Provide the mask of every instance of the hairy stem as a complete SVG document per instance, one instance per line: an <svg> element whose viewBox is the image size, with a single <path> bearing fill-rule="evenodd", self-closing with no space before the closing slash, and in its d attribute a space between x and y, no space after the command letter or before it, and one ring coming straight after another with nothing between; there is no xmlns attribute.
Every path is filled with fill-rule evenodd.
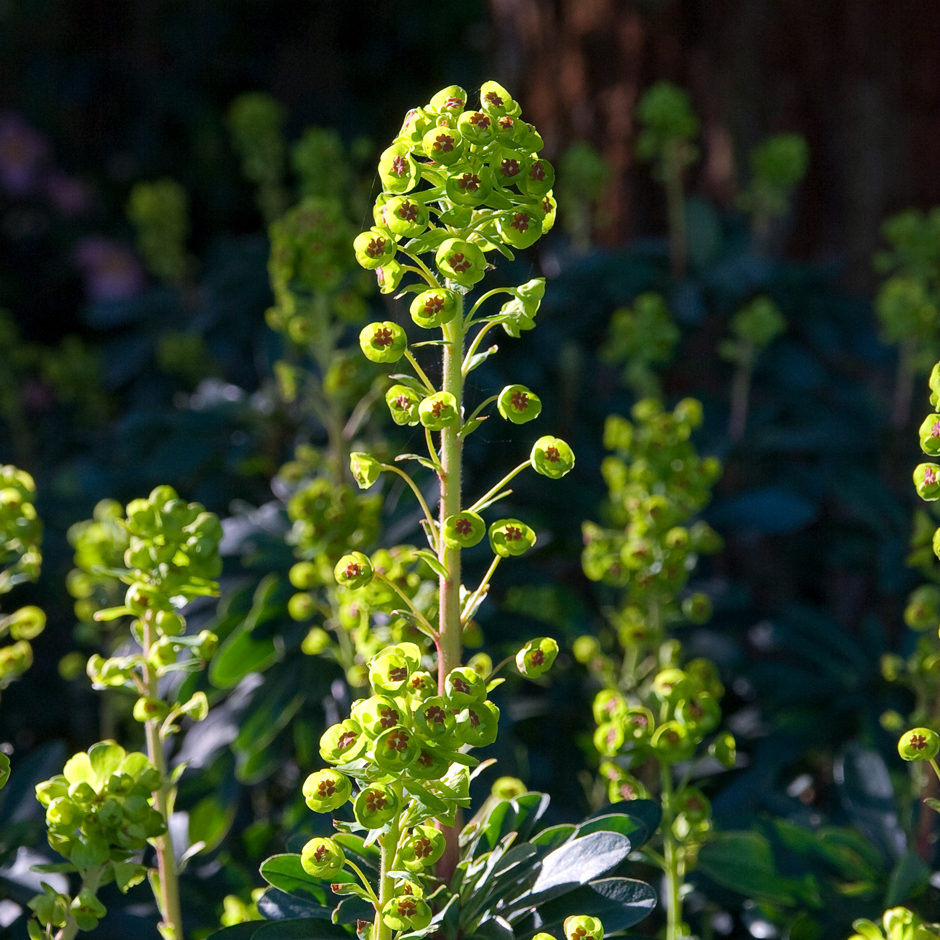
<svg viewBox="0 0 940 940"><path fill-rule="evenodd" d="M169 827L169 810L172 787L167 777L167 769L160 732L160 721L150 720L145 723L148 757L163 779L160 789L153 793L153 806L165 820L167 828L165 834L154 840L157 857L160 891L157 901L163 917L163 927L172 930L174 940L183 940L182 918L179 891L179 885L172 838ZM147 697L158 698L158 677L148 664L143 666L143 676ZM153 628L148 616L143 619L144 633L144 658L148 659L153 638L152 633Z"/></svg>
<svg viewBox="0 0 940 940"><path fill-rule="evenodd" d="M667 920L665 940L683 940L681 890L684 878L684 862L680 847L672 831L673 818L671 809L673 793L673 785L670 766L661 763L661 777L663 812L661 827L663 842L664 874L666 881L665 901Z"/></svg>

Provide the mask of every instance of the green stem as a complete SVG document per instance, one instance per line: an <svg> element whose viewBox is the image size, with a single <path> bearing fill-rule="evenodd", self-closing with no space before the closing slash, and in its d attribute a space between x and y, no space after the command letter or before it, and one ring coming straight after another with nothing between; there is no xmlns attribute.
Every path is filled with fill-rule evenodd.
<svg viewBox="0 0 940 940"><path fill-rule="evenodd" d="M414 604L410 598L390 579L386 575L376 572L375 575L376 580L379 580L391 587L404 601L415 617L424 627L427 635L436 640L437 638L437 633L421 612Z"/></svg>
<svg viewBox="0 0 940 940"><path fill-rule="evenodd" d="M345 865L353 870L359 879L374 905L379 905L379 899L376 895L370 883L359 867L347 858Z"/></svg>
<svg viewBox="0 0 940 940"><path fill-rule="evenodd" d="M489 499L497 493L509 482L516 476L525 469L531 466L531 460L526 460L509 473L475 502L467 511L475 512L482 506L486 504Z"/></svg>
<svg viewBox="0 0 940 940"><path fill-rule="evenodd" d="M409 349L406 349L404 354L414 369L419 378L431 394L435 394L437 390L424 371L420 366Z"/></svg>
<svg viewBox="0 0 940 940"><path fill-rule="evenodd" d="M385 904L395 896L395 880L389 876L389 872L394 871L400 833L400 817L396 816L391 820L389 831L378 839L381 853L381 867L380 871L378 907L373 928L373 940L392 940L393 933L392 928L385 924L381 912ZM401 784L395 784L400 802L403 796Z"/></svg>
<svg viewBox="0 0 940 940"><path fill-rule="evenodd" d="M487 589L489 582L497 567L500 561L502 556L495 555L483 579L473 593L467 599L465 606L470 611L474 599Z"/></svg>
<svg viewBox="0 0 940 940"><path fill-rule="evenodd" d="M494 394L482 402L470 415L463 424L464 428L479 416L483 409L493 402L498 400L499 396Z"/></svg>
<svg viewBox="0 0 940 940"><path fill-rule="evenodd" d="M433 536L434 540L434 550L438 551L438 541L436 525L432 514L420 490L410 476L399 468L393 465L382 464L383 469L394 472L403 478L412 490L418 501L427 519L429 525L429 529Z"/></svg>
<svg viewBox="0 0 940 940"><path fill-rule="evenodd" d="M162 927L172 930L173 940L183 940L182 918L179 891L179 885L172 838L169 827L170 805L172 797L172 787L167 777L167 769L160 732L160 721L150 720L145 723L148 757L161 776L163 783L153 795L153 806L165 820L167 827L165 834L154 840L157 855L160 895L157 899L163 919ZM158 676L146 663L142 668L147 697L158 698ZM144 643L143 656L148 660L152 641L152 625L148 617L143 622Z"/></svg>
<svg viewBox="0 0 940 940"><path fill-rule="evenodd" d="M483 338L488 331L496 325L495 321L490 321L483 326L474 338L470 345L460 371L464 377L468 374L470 361L476 353Z"/></svg>
<svg viewBox="0 0 940 940"><path fill-rule="evenodd" d="M667 924L665 940L682 940L683 934L682 928L681 891L684 878L684 861L680 847L672 831L673 817L671 808L673 801L673 785L670 767L661 763L661 777L663 812L661 827L663 842L664 873L666 880L666 904Z"/></svg>
<svg viewBox="0 0 940 940"><path fill-rule="evenodd" d="M474 321L475 314L481 305L488 299L500 293L505 293L511 296L515 296L510 288L494 288L481 296L472 306L467 316L464 328L468 329Z"/></svg>
<svg viewBox="0 0 940 940"><path fill-rule="evenodd" d="M417 271L428 283L433 288L440 288L441 286L439 282L432 272L419 256L408 252L401 248L397 249L412 260L417 267Z"/></svg>
<svg viewBox="0 0 940 940"><path fill-rule="evenodd" d="M439 635L438 643L439 663L439 693L444 695L444 680L451 670L460 664L461 656L460 589L461 581L461 553L459 548L452 548L440 541L438 557L449 575L440 578ZM462 444L457 426L441 430L441 464L440 527L442 531L446 518L461 511L461 480ZM442 327L444 336L442 390L454 396L458 415L462 413L463 381L461 367L465 334L461 299L460 308L454 319Z"/></svg>

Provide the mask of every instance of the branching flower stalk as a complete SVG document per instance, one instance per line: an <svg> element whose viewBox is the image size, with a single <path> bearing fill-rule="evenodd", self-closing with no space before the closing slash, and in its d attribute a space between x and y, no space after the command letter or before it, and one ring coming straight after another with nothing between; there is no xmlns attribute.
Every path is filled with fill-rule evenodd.
<svg viewBox="0 0 940 940"><path fill-rule="evenodd" d="M532 328L544 290L544 279L485 292L468 307L467 296L489 268L486 253L530 247L554 222L553 168L536 154L543 144L533 127L520 120L520 107L499 84L487 81L481 89L481 110L468 109L466 92L455 85L440 91L427 106L410 111L398 137L378 163L383 190L376 200L373 228L354 239L357 260L376 273L382 293L414 294L409 311L417 327L441 330L441 341L410 346L405 330L393 320L368 324L359 335L361 350L372 363L409 363L413 372L395 374L384 399L396 424L423 428L428 455L402 454L391 464L359 451L350 456L350 468L360 488L371 488L386 471L403 478L420 505L428 548L402 553L402 574L390 576L386 555L352 551L334 566L340 599L364 619L374 612L408 623L436 651L436 660L419 643L401 642L378 651L367 664L372 697L356 702L349 717L326 731L321 741L321 757L334 767L310 775L303 788L307 803L316 812L332 812L352 800L355 825L334 820L336 837L311 839L302 853L303 868L341 893L355 893L374 908L371 940L391 940L395 931L425 934L442 911L428 903L434 887L449 880L459 860L455 825L459 809L469 805L470 768L479 764L466 750L495 741L499 711L486 696L501 681L461 664L461 635L485 597L499 560L524 553L536 543L535 531L517 518L498 519L488 526L480 514L512 491L506 485L525 468L557 480L572 469L575 457L566 443L548 435L535 441L530 458L466 508L460 480L464 441L486 420L493 404L503 420L525 425L542 411L538 395L521 385L508 386L470 410L464 396L466 376L497 349L493 345L481 352L483 337L498 324L513 338ZM481 582L471 591L462 585L461 551L481 543L487 532L494 558ZM521 674L535 678L549 668L559 648L552 638L532 640L515 657ZM409 459L437 474L441 486L438 512L433 514L412 476L396 464ZM437 577L437 606L419 604L406 574L409 563L429 567ZM372 885L343 850L362 852L375 843L380 850L380 874ZM439 387L414 354L421 345L442 347ZM509 298L496 313L484 311L483 304L501 294ZM402 287L405 273L417 275L418 281Z"/></svg>
<svg viewBox="0 0 940 940"><path fill-rule="evenodd" d="M168 773L165 749L184 718L200 721L209 713L206 693L197 690L181 701L178 693L187 686L165 687L159 680L172 673L198 672L217 649L218 638L207 629L193 635L185 634L186 620L178 611L180 601L217 593L221 561L217 550L223 534L218 518L197 503L185 503L170 486L159 486L147 498L131 501L122 524L129 534L123 567L106 571L128 585L123 605L98 611L99 621L132 616L131 631L140 652L106 658L97 653L88 660L87 671L96 688L124 688L136 695L133 717L144 725L148 754L128 753L114 742L104 741L68 760L61 774L37 786L37 797L46 808L49 844L67 859L67 864L52 869L77 873L83 884L74 898L48 889L30 904L37 918L29 923L32 940L70 940L78 930L91 931L106 912L96 892L112 880L124 891L149 876L161 916L160 931L165 940L184 940L177 868L169 825L176 793L177 772ZM140 857L149 840L156 852L157 869L146 869Z"/></svg>

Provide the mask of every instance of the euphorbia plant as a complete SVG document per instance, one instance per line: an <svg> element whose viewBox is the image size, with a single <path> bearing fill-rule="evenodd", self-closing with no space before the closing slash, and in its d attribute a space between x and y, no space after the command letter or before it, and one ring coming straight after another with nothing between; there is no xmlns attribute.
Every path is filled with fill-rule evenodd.
<svg viewBox="0 0 940 940"><path fill-rule="evenodd" d="M407 641L381 650L368 663L372 696L356 704L349 717L326 731L321 741L321 757L333 767L314 773L304 785L308 806L329 813L352 801L354 822L336 822L337 835L308 841L301 856L305 871L365 900L373 910L371 934L377 940L399 931L426 932L433 915L427 899L439 878L447 881L457 865L457 809L469 804L470 768L478 762L466 749L492 743L497 733L498 710L486 697L496 684L485 664L480 670L462 665L461 633L483 601L500 560L522 554L535 544L536 534L524 521L509 517L486 523L482 514L510 492L509 481L528 468L556 480L571 471L575 457L565 442L547 434L533 441L530 457L475 499L465 499L460 483L464 441L495 411L509 423L526 424L542 410L538 395L522 385L511 385L477 403L464 400L466 376L497 349L482 342L497 324L513 337L533 328L545 285L540 277L515 288L497 287L484 292L469 306L466 295L484 278L491 252L513 257L513 249L530 247L554 223L553 169L537 155L543 143L534 128L521 120L519 105L495 81L483 84L479 111L468 107L466 91L454 85L440 91L427 106L410 111L398 137L382 155L378 167L383 189L375 203L373 228L355 238L356 256L363 267L376 271L381 292L412 296L408 311L418 328L440 332L439 340L411 345L404 327L392 320L369 324L360 332L360 347L372 363L408 362L413 372L395 374L385 400L396 424L423 428L428 455L404 454L387 464L366 453L352 453L349 466L360 487L370 488L384 472L399 475L418 499L428 548L412 554L437 574L437 608L417 604L399 578L388 577L387 561L355 551L340 558L334 569L341 596L351 598L360 617L375 612L402 619L432 642L437 661ZM470 590L462 584L461 552L481 542L488 533L493 558L481 582ZM523 675L538 676L552 664L558 644L546 637L526 644L515 660ZM440 490L438 513L433 513L416 481L398 464L409 459L437 474ZM414 353L423 345L441 349L440 383L434 383ZM343 849L367 852L374 845L380 850L378 878L370 878ZM491 313L483 304L502 294L509 300ZM419 279L401 287L407 273Z"/></svg>

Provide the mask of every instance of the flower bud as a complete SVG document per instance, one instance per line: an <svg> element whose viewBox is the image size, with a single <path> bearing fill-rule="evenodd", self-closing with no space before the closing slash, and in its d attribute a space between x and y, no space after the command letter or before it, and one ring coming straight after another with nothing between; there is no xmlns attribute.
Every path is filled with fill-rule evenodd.
<svg viewBox="0 0 940 940"><path fill-rule="evenodd" d="M540 397L524 386L518 384L505 387L500 393L497 402L497 406L499 413L504 419L516 424L523 424L535 419L540 414L542 407Z"/></svg>
<svg viewBox="0 0 940 940"><path fill-rule="evenodd" d="M11 615L9 622L9 628L10 636L15 640L30 640L41 634L46 624L46 615L41 609L35 606L29 605L21 608Z"/></svg>
<svg viewBox="0 0 940 940"><path fill-rule="evenodd" d="M350 470L360 489L370 489L377 481L383 470L382 464L369 454L358 452L350 453Z"/></svg>
<svg viewBox="0 0 940 940"><path fill-rule="evenodd" d="M394 385L386 391L385 400L394 422L400 426L413 426L419 424L419 405L422 399L420 395L412 389L403 385Z"/></svg>
<svg viewBox="0 0 940 940"><path fill-rule="evenodd" d="M476 513L468 511L463 511L445 518L442 535L446 546L453 548L469 548L479 543L486 533L486 525L483 519Z"/></svg>
<svg viewBox="0 0 940 940"><path fill-rule="evenodd" d="M598 918L588 915L568 916L564 921L563 928L567 940L603 940L604 930L602 923Z"/></svg>
<svg viewBox="0 0 940 940"><path fill-rule="evenodd" d="M421 401L418 409L420 422L431 431L438 431L459 425L460 415L457 409L456 398L450 392L437 392Z"/></svg>
<svg viewBox="0 0 940 940"><path fill-rule="evenodd" d="M707 692L700 692L692 698L680 700L675 710L676 720L695 734L700 735L708 734L718 726L721 718L721 708L717 701Z"/></svg>
<svg viewBox="0 0 940 940"><path fill-rule="evenodd" d="M675 721L670 721L663 724L655 731L651 740L651 746L659 758L667 763L674 763L686 760L692 757L696 744L695 739L686 727Z"/></svg>
<svg viewBox="0 0 940 940"><path fill-rule="evenodd" d="M717 759L726 768L731 769L735 767L737 754L736 751L736 742L734 736L729 732L725 732L718 735L714 741L709 745L709 754Z"/></svg>
<svg viewBox="0 0 940 940"><path fill-rule="evenodd" d="M359 234L354 240L353 245L357 261L361 267L371 270L379 267L393 260L397 251L397 243L391 232L386 229L376 226L365 232Z"/></svg>
<svg viewBox="0 0 940 940"><path fill-rule="evenodd" d="M559 647L554 639L546 637L530 640L517 654L515 659L518 671L527 678L532 679L536 678L547 672L553 663L557 655Z"/></svg>
<svg viewBox="0 0 940 940"><path fill-rule="evenodd" d="M176 636L182 633L185 626L185 620L181 615L174 611L170 610L159 610L154 619L155 624L159 632L165 636Z"/></svg>
<svg viewBox="0 0 940 940"><path fill-rule="evenodd" d="M407 870L418 873L432 866L440 859L444 852L446 843L443 833L434 827L426 825L417 825L411 835L401 847L400 856Z"/></svg>
<svg viewBox="0 0 940 940"><path fill-rule="evenodd" d="M354 802L354 814L357 821L368 829L377 829L389 822L399 813L399 801L397 796L391 788L382 784L373 784L360 791Z"/></svg>
<svg viewBox="0 0 940 940"><path fill-rule="evenodd" d="M543 436L535 442L530 457L531 464L537 472L552 479L559 479L567 474L573 467L575 463L575 457L570 447L562 440L549 436Z"/></svg>
<svg viewBox="0 0 940 940"><path fill-rule="evenodd" d="M504 557L521 555L536 544L536 534L528 525L516 519L503 519L495 522L489 528L489 538L491 547L495 554Z"/></svg>
<svg viewBox="0 0 940 940"><path fill-rule="evenodd" d="M368 360L378 363L393 363L398 361L404 354L407 347L407 338L405 332L398 324L388 321L384 321L370 324L363 328L359 335L360 347Z"/></svg>
<svg viewBox="0 0 940 940"><path fill-rule="evenodd" d="M301 644L301 650L305 655L314 656L318 656L329 648L331 642L329 634L325 630L317 626L313 626L308 632Z"/></svg>
<svg viewBox="0 0 940 940"><path fill-rule="evenodd" d="M709 596L701 592L697 592L682 600L682 611L685 617L693 624L704 624L711 618L713 610L712 602Z"/></svg>
<svg viewBox="0 0 940 940"><path fill-rule="evenodd" d="M447 289L432 289L423 291L414 298L409 308L412 319L418 326L428 329L436 328L451 321L456 315L459 305L459 300L456 293Z"/></svg>
<svg viewBox="0 0 940 940"><path fill-rule="evenodd" d="M374 568L369 558L364 553L356 551L343 556L336 565L334 569L334 576L337 583L351 589L357 589L365 586L373 580L374 574Z"/></svg>
<svg viewBox="0 0 940 940"><path fill-rule="evenodd" d="M344 868L346 861L343 850L333 839L318 837L310 840L303 847L301 854L301 864L305 872L314 877L330 880L339 874Z"/></svg>
<svg viewBox="0 0 940 940"><path fill-rule="evenodd" d="M309 775L304 782L302 790L307 806L314 812L323 813L331 812L348 802L351 796L351 786L349 778L338 771L331 769L325 769Z"/></svg>
<svg viewBox="0 0 940 940"><path fill-rule="evenodd" d="M482 250L476 244L455 238L451 238L444 241L437 250L435 260L438 270L447 278L465 287L470 287L483 278L485 271L486 261Z"/></svg>
<svg viewBox="0 0 940 940"><path fill-rule="evenodd" d="M909 628L920 631L926 630L937 625L940 620L940 588L934 585L923 585L910 594L904 613L905 623Z"/></svg>
<svg viewBox="0 0 940 940"><path fill-rule="evenodd" d="M394 930L401 931L410 930L414 931L422 930L428 926L432 918L431 909L423 899L407 896L390 899L382 909L382 918L386 925Z"/></svg>
<svg viewBox="0 0 940 940"><path fill-rule="evenodd" d="M318 586L321 582L319 575L319 571L316 565L309 561L302 561L293 565L290 570L288 576L291 584L299 590L305 591Z"/></svg>
<svg viewBox="0 0 940 940"><path fill-rule="evenodd" d="M192 647L194 657L205 662L209 661L213 656L218 648L219 641L217 634L207 629L201 631L197 636L198 643Z"/></svg>
<svg viewBox="0 0 940 940"><path fill-rule="evenodd" d="M919 727L911 730L902 735L898 743L898 751L903 760L910 761L925 761L935 758L940 749L940 736L934 731L927 728Z"/></svg>
<svg viewBox="0 0 940 940"><path fill-rule="evenodd" d="M135 720L142 723L149 721L162 720L169 712L169 707L164 701L153 697L144 696L137 699L133 709L133 716Z"/></svg>

